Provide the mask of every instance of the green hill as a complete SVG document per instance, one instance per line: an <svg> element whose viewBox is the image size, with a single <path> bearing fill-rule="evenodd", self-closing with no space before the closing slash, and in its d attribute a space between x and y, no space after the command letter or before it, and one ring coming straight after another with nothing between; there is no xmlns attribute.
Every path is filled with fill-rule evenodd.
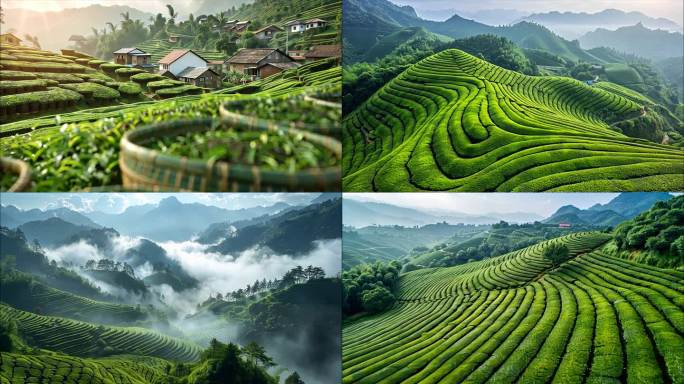
<svg viewBox="0 0 684 384"><path fill-rule="evenodd" d="M540 223L528 224L510 224L503 222L494 225L488 230L467 238L457 235L440 244L439 244L424 252L411 255L409 261L413 266L422 267L453 266L500 255L514 251L548 239L563 236L569 233L589 230L591 226L584 224L575 225L571 228L560 228L556 225L545 225Z"/></svg>
<svg viewBox="0 0 684 384"><path fill-rule="evenodd" d="M498 67L458 50L446 50L418 62L391 81L344 119L343 187L345 191L528 191L679 190L684 189L684 180L678 176L684 171L684 154L681 149L627 136L611 126L624 120L652 117L658 119L658 112L616 94L568 78L527 76Z"/></svg>
<svg viewBox="0 0 684 384"><path fill-rule="evenodd" d="M684 269L684 196L678 196L668 201L659 201L649 210L640 214L633 219L625 222L615 228L615 241L607 246L607 250L620 257L646 264L669 268Z"/></svg>
<svg viewBox="0 0 684 384"><path fill-rule="evenodd" d="M44 316L19 310L0 303L0 320L16 322L20 334L30 345L58 352L81 357L92 357L105 356L125 353L145 355L178 361L194 361L198 359L200 351L199 347L193 343L143 328L131 327L120 327L97 325L60 317Z"/></svg>
<svg viewBox="0 0 684 384"><path fill-rule="evenodd" d="M119 78L112 67L111 73L104 73L100 67L106 63L84 54L76 53L80 56L69 56L41 50L3 44L0 50L0 123L4 123L39 115L78 110L101 106L115 106L151 100L143 94L141 89L133 84L128 84L126 79Z"/></svg>
<svg viewBox="0 0 684 384"><path fill-rule="evenodd" d="M345 229L343 236L343 268L347 269L360 264L372 264L379 261L388 262L424 252L430 247L434 246L448 239L464 241L476 236L489 228L489 226L461 225L452 225L444 223L439 223L413 227L395 226L372 226L355 229Z"/></svg>
<svg viewBox="0 0 684 384"><path fill-rule="evenodd" d="M446 382L452 383L633 382L682 382L684 378L684 358L680 352L684 346L684 290L683 273L640 265L605 255L594 250L609 239L609 235L597 233L577 233L542 243L500 257L448 268L424 269L404 274L400 277L397 303L386 312L347 323L343 328L343 383L411 383ZM542 255L553 244L564 244L569 250L568 260L556 267Z"/></svg>
<svg viewBox="0 0 684 384"><path fill-rule="evenodd" d="M28 275L15 271L2 269L0 285L0 301L22 310L44 315L68 317L73 319L104 324L119 325L133 325L155 320L147 310L134 306L97 301L53 288L33 279Z"/></svg>
<svg viewBox="0 0 684 384"><path fill-rule="evenodd" d="M684 37L681 32L671 32L659 29L657 30L648 29L640 22L635 25L622 27L614 30L600 28L581 37L579 40L583 47L588 48L594 48L603 46L613 48L619 51L649 59L658 60L674 57L681 57L684 53Z"/></svg>

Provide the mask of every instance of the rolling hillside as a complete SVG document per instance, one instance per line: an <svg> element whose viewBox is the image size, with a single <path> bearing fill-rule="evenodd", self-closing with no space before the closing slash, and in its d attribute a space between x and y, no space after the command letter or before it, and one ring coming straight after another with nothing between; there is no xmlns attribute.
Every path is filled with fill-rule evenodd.
<svg viewBox="0 0 684 384"><path fill-rule="evenodd" d="M199 346L191 342L168 336L144 328L103 326L59 317L44 316L19 310L0 303L0 320L15 321L22 336L26 339L31 340L33 345L43 348L76 356L85 357L105 356L120 353L132 353L179 361L194 361L198 359L201 350Z"/></svg>
<svg viewBox="0 0 684 384"><path fill-rule="evenodd" d="M611 237L606 234L585 231L545 242L499 257L448 268L423 269L401 275L397 303L387 312L347 323L343 328L343 383L513 383L583 383L631 382L680 383L684 380L684 357L680 352L684 346L684 273L641 265L607 256L596 250ZM563 244L569 249L569 259L555 268L542 254L553 244Z"/></svg>
<svg viewBox="0 0 684 384"><path fill-rule="evenodd" d="M345 191L521 191L683 190L684 181L680 176L684 170L684 154L681 149L627 136L611 126L622 121L633 121L657 115L656 111L614 93L567 78L549 77L530 77L498 67L458 50L446 50L418 62L390 82L344 120L343 187Z"/></svg>

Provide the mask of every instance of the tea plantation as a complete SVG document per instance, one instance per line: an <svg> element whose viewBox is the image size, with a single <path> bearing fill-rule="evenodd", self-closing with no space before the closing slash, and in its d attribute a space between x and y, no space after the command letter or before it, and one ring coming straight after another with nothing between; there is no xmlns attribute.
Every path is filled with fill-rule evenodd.
<svg viewBox="0 0 684 384"><path fill-rule="evenodd" d="M192 343L143 328L131 327L118 327L98 325L59 317L43 316L23 311L4 305L0 304L0 320L17 322L19 332L34 345L49 350L82 357L110 355L116 353L132 353L179 361L196 361L199 357L200 347Z"/></svg>
<svg viewBox="0 0 684 384"><path fill-rule="evenodd" d="M597 249L611 237L603 233L583 232L554 239L499 257L447 268L422 269L401 275L397 303L387 312L349 322L343 329L343 383L574 383L684 383L684 273L647 266L604 255ZM555 267L543 254L544 250L555 243L564 244L569 249L569 258Z"/></svg>
<svg viewBox="0 0 684 384"><path fill-rule="evenodd" d="M341 68L335 60L321 60L251 83L195 96L195 89L183 89L188 86L173 83L168 86L171 81L160 79L158 75L145 73L134 74L126 84L137 85L152 92L164 93L168 100L148 101L94 108L33 118L0 125L0 151L6 156L23 160L31 166L33 175L33 191L56 191L77 190L116 186L122 184L118 161L119 143L124 133L139 126L168 120L214 116L218 116L220 103L242 97L269 97L289 96L304 93L314 93L321 89L339 89L341 85ZM173 91L183 87L182 93Z"/></svg>
<svg viewBox="0 0 684 384"><path fill-rule="evenodd" d="M589 86L576 80L558 77L532 77L498 67L458 50L450 48L416 63L387 84L344 120L343 189L347 191L612 191L684 190L684 151L680 147L635 137L615 126L648 119L653 122L651 130L659 129L670 116L663 117L660 110L648 98L618 85ZM681 122L675 119L666 123L675 130L682 130Z"/></svg>

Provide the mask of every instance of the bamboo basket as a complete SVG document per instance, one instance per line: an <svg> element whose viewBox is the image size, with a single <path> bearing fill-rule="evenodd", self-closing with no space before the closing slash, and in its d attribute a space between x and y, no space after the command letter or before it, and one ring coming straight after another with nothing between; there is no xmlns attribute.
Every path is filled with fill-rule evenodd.
<svg viewBox="0 0 684 384"><path fill-rule="evenodd" d="M195 132L209 131L220 125L229 126L231 124L210 118L170 121L142 127L126 133L121 141L120 164L124 188L131 189L157 191L205 191L226 192L317 191L341 191L341 171L339 166L326 168L317 168L302 170L292 173L284 171L270 170L257 166L219 161L214 162L197 159L167 155L144 146L160 138ZM278 129L285 129L292 134L302 134L306 140L324 147L331 151L336 157L341 158L341 143L333 138L281 126L270 126L266 127L252 127L252 129L271 131Z"/></svg>
<svg viewBox="0 0 684 384"><path fill-rule="evenodd" d="M8 190L8 192L19 192L26 191L30 187L31 181L31 171L29 165L21 160L5 157L0 157L0 168L3 173L8 172L20 175L14 183Z"/></svg>
<svg viewBox="0 0 684 384"><path fill-rule="evenodd" d="M294 122L270 120L233 111L241 106L245 101L250 101L255 99L237 99L226 103L222 103L219 109L221 120L226 123L232 126L249 129L271 129L274 127L279 127L286 126L292 128L334 137L339 140L341 136L341 126L339 122L333 124L321 125L310 124L299 121L292 121ZM341 104L320 100L310 96L304 96L303 99L311 102L323 108L341 108Z"/></svg>

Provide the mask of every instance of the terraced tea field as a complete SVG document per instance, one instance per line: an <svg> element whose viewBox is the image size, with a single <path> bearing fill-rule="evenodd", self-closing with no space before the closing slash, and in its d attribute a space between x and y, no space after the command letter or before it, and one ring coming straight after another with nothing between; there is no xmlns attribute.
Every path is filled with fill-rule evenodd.
<svg viewBox="0 0 684 384"><path fill-rule="evenodd" d="M554 239L507 255L449 268L424 269L404 274L400 281L399 302L387 312L350 323L343 328L343 383L354 383L684 383L684 273L641 265L605 255L595 249L608 240L608 234L584 232ZM572 258L555 269L542 256L542 249L550 242L562 242L569 248Z"/></svg>
<svg viewBox="0 0 684 384"><path fill-rule="evenodd" d="M28 119L0 125L0 150L4 155L26 161L32 168L34 185L33 189L38 191L73 190L122 184L118 165L119 141L124 133L139 126L169 120L207 116L217 116L221 103L241 97L265 97L292 96L302 93L314 93L321 89L341 88L341 67L331 60L321 60L251 83L200 95L177 96L167 100L145 102L96 108ZM131 77L132 81L149 82L156 75L138 74ZM58 157L66 161L54 161Z"/></svg>
<svg viewBox="0 0 684 384"><path fill-rule="evenodd" d="M145 384L168 383L169 378L166 373L170 367L170 363L164 360L148 357L122 355L110 358L94 359L84 359L60 354L42 355L25 355L10 353L3 353L0 357L0 383L27 383L36 382L56 384L66 383L117 384Z"/></svg>
<svg viewBox="0 0 684 384"><path fill-rule="evenodd" d="M458 50L446 50L418 62L382 88L344 120L343 189L347 191L612 191L684 190L684 149L626 136L610 125L654 112L640 96L621 87L592 87L572 79L556 77L531 77L501 68Z"/></svg>
<svg viewBox="0 0 684 384"><path fill-rule="evenodd" d="M95 356L119 353L132 353L179 361L193 361L199 359L200 347L192 343L143 328L131 327L120 327L100 326L84 322L58 317L43 316L15 309L0 303L0 320L14 320L18 327L20 334L32 344L45 349L81 357Z"/></svg>

